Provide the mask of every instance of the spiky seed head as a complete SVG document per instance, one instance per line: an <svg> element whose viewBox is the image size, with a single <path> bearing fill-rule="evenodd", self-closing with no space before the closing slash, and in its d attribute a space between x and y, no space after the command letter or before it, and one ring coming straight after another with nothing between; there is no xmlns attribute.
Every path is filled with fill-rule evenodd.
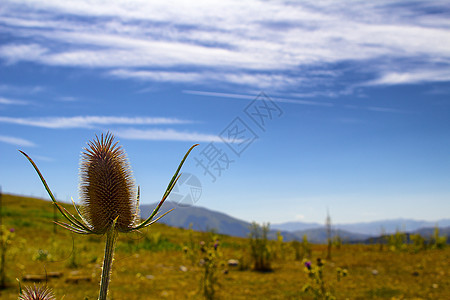
<svg viewBox="0 0 450 300"><path fill-rule="evenodd" d="M33 287L29 286L25 287L21 294L19 296L18 300L56 300L56 299L51 289L48 288L44 286L38 286L34 285Z"/></svg>
<svg viewBox="0 0 450 300"><path fill-rule="evenodd" d="M83 215L94 233L101 234L105 233L117 217L116 226L117 230L121 232L129 232L138 219L137 212L137 204L136 191L131 169L126 155L123 149L114 142L114 136L108 132L105 136L97 137L91 143L90 141L81 156L80 169L80 196Z"/></svg>

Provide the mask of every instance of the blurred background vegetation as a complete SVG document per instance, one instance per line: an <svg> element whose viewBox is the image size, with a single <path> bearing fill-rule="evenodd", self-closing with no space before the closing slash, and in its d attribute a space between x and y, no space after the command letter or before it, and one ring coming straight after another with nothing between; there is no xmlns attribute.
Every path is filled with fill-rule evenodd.
<svg viewBox="0 0 450 300"><path fill-rule="evenodd" d="M327 244L311 244L305 235L302 240L286 242L280 234L274 238L268 238L269 224L252 223L249 238L235 237L218 234L212 230L205 232L172 227L162 224L157 224L139 233L119 235L110 290L112 299L329 299L373 299L382 298L397 299L406 298L445 299L450 293L450 249L446 245L446 240L437 229L431 238L399 232L374 239L372 245L354 244L350 245L333 236ZM103 246L102 237L82 237L54 227L52 222L55 218L53 207L49 201L13 195L3 194L1 212L2 219L1 260L2 288L0 292L1 299L18 299L17 277L24 286L37 281L53 289L57 299L96 299L100 277Z"/></svg>

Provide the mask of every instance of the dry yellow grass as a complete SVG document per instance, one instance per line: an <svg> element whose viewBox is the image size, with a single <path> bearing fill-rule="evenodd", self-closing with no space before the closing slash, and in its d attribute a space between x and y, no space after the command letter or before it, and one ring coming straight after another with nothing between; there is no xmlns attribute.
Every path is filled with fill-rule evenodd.
<svg viewBox="0 0 450 300"><path fill-rule="evenodd" d="M57 299L97 299L104 243L100 238L74 235L59 227L54 235L52 221L53 207L48 201L3 194L3 221L6 226L15 228L15 237L7 255L7 276L10 286L0 292L0 299L18 299L18 286L14 278L21 278L26 274L42 274L53 272L63 272L62 278L49 278L48 284L54 291ZM447 299L450 294L450 247L443 250L429 250L416 253L412 251L401 252L379 251L378 246L354 245L345 245L339 250L333 249L333 261L325 261L324 278L328 287L338 299ZM202 240L208 241L212 237L207 233L193 232L191 239L188 231L159 224L140 234L121 235L117 248L110 287L111 299L201 299L200 289L201 268L184 254L183 247L190 244L190 238L196 245ZM218 271L219 285L217 292L217 299L313 299L311 294L302 293L302 286L309 281L302 262L294 260L294 253L289 245L285 245L285 257L279 258L273 263L274 271L269 273L259 273L248 270L241 271L234 267L221 266ZM239 258L247 253L248 240L225 236L220 236L222 261ZM327 247L313 244L312 263L318 257L325 257ZM348 269L348 276L337 282L336 270L339 267ZM76 277L90 278L90 282L66 283L67 278ZM228 274L221 273L225 267L229 270ZM181 270L179 266L185 266L187 270Z"/></svg>

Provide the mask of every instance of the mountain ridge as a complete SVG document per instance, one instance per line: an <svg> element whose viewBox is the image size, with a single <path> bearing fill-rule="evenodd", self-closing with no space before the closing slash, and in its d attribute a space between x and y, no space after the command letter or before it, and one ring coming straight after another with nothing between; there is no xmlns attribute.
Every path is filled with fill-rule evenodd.
<svg viewBox="0 0 450 300"><path fill-rule="evenodd" d="M435 227L437 223L439 227L450 227L450 219L442 219L435 221L429 221L412 219L402 218L397 218L395 219L389 219L366 222L336 224L332 224L332 228L349 231L360 234L365 234L374 236L384 234L391 234L397 231L406 231L410 232L415 231L421 228L426 228ZM272 224L272 228L281 230L294 231L303 230L314 224L320 225L319 227L324 225L316 223L294 222L287 222L283 223Z"/></svg>
<svg viewBox="0 0 450 300"><path fill-rule="evenodd" d="M246 221L235 218L224 213L197 206L180 206L175 203L167 201L162 208L164 212L174 208L177 208L165 216L159 221L171 226L185 228L191 228L195 230L202 231L214 230L218 233L241 237L247 237L250 231L251 223ZM332 236L339 235L344 242L363 242L368 240L372 237L379 236L383 234L391 234L398 230L403 231L407 231L413 233L424 228L434 228L436 222L425 221L401 218L396 219L345 224L332 224ZM270 224L269 238L274 239L279 230L285 241L301 240L305 234L310 242L317 243L325 243L327 238L325 224L313 223L291 222L286 222L287 226L278 226L281 224ZM150 215L156 204L146 204L141 206L141 216L144 218ZM450 219L443 219L438 221L440 228L450 227ZM384 233L380 228L384 226ZM301 228L298 231L294 228Z"/></svg>

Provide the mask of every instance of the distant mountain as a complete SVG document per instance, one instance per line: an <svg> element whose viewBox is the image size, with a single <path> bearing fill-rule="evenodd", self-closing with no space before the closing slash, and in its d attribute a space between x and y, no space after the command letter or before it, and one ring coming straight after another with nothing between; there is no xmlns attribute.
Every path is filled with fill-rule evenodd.
<svg viewBox="0 0 450 300"><path fill-rule="evenodd" d="M177 208L162 218L159 222L175 227L188 228L192 223L192 229L200 231L207 231L213 229L220 233L241 237L246 237L249 231L250 223L234 218L225 214L207 209L202 207L194 206L190 206L186 207L178 206L174 203L168 201L164 203L162 210L165 212L171 209ZM150 205L141 205L140 209L142 218L149 217L156 205L155 203Z"/></svg>
<svg viewBox="0 0 450 300"><path fill-rule="evenodd" d="M414 234L418 234L420 235L428 241L433 237L435 229L433 226L433 228L429 227L430 228L422 228L417 230L413 232L405 232L406 237L406 241L409 243L411 242L410 237ZM371 244L386 243L387 239L386 235L382 235L384 236L379 236L371 237L365 240L355 241L357 242L367 244ZM439 228L439 236L445 236L447 241L447 244L450 243L450 227L446 227L442 228Z"/></svg>
<svg viewBox="0 0 450 300"><path fill-rule="evenodd" d="M325 227L321 227L319 228L309 229L305 230L301 230L292 232L297 240L301 240L305 234L307 235L308 241L312 243L322 244L327 242L327 231ZM343 230L332 230L331 235L332 238L339 236L343 243L362 241L367 239L371 237L370 235L355 233Z"/></svg>
<svg viewBox="0 0 450 300"><path fill-rule="evenodd" d="M323 224L315 223L311 223L299 222L291 221L293 222L288 222L276 224L271 224L271 228L279 230L288 231L292 232L297 231L311 229L318 228L324 226Z"/></svg>
<svg viewBox="0 0 450 300"><path fill-rule="evenodd" d="M362 233L372 235L378 235L382 234L382 230L384 230L386 234L390 234L394 233L399 230L406 232L413 232L421 228L429 227L433 228L437 225L442 228L450 226L450 219L443 219L436 222L432 222L420 220L402 219L395 219L391 220L387 220L372 222L361 223L336 225L335 228L338 228L358 233Z"/></svg>
<svg viewBox="0 0 450 300"><path fill-rule="evenodd" d="M429 227L431 228L422 228L411 233L414 234L419 234L423 237L428 238L432 237L434 234L435 228L433 227L434 228ZM449 244L450 240L450 225L449 227L439 228L439 235L441 236L445 236L447 237L447 241Z"/></svg>
<svg viewBox="0 0 450 300"><path fill-rule="evenodd" d="M192 229L200 231L206 231L214 229L218 233L241 237L246 237L249 235L251 223L240 220L220 212L210 210L202 207L194 206L183 207L169 201L164 203L162 211L165 212L173 208L177 208L162 218L159 222L172 226L187 229L192 223ZM302 240L304 234L308 235L308 240L313 243L326 243L327 237L325 228L319 224L309 224L304 226L305 230L295 231L291 232L270 226L270 231L268 235L268 239L275 239L278 231L280 231L284 241ZM338 234L345 241L364 240L370 237L368 235L356 234L342 230L333 230L333 235ZM156 206L156 203L149 205L141 205L141 218L148 217Z"/></svg>
<svg viewBox="0 0 450 300"><path fill-rule="evenodd" d="M434 222L406 219L394 219L392 220L386 220L370 222L365 222L346 224L332 224L332 228L366 235L376 236L383 233L388 234L394 233L398 230L409 232L412 232L421 228L432 227L434 228L437 224L441 228L450 226L450 219L444 219ZM318 225L315 227L323 227L324 225L312 223L294 222L286 222L288 223L274 224L271 227L275 229L287 230L292 232L300 230L311 229L313 225Z"/></svg>
<svg viewBox="0 0 450 300"><path fill-rule="evenodd" d="M172 226L188 229L192 223L193 230L202 231L215 230L217 233L240 237L246 237L249 235L251 223L234 218L223 213L196 206L189 206L187 207L179 206L172 202L168 201L164 203L162 211L165 212L173 208L177 208L162 218L159 222ZM145 205L140 205L141 217L144 218L150 216L156 206L156 202L155 204ZM295 235L286 231L280 231L285 241L296 239ZM276 238L276 230L271 230L268 235L269 239L273 239Z"/></svg>
<svg viewBox="0 0 450 300"><path fill-rule="evenodd" d="M162 212L165 212L173 208L177 208L165 216L159 221L168 225L187 229L191 224L194 230L202 231L215 230L217 233L241 237L247 237L250 231L251 223L232 217L223 213L196 206L183 207L169 201L163 204ZM381 235L381 228L384 228L384 233L387 234L395 233L396 230L413 233L419 233L424 236L432 235L436 222L441 228L441 234L450 237L450 219L446 219L435 222L420 221L407 219L396 219L394 220L388 220L372 222L348 224L332 224L332 237L339 235L343 242L355 243L359 242L366 243ZM317 223L288 222L286 223L270 225L269 239L275 239L278 230L283 237L284 241L301 240L306 233L309 241L313 243L326 243L327 237L325 226ZM156 206L156 204L149 205L141 205L140 209L142 218L148 217Z"/></svg>

